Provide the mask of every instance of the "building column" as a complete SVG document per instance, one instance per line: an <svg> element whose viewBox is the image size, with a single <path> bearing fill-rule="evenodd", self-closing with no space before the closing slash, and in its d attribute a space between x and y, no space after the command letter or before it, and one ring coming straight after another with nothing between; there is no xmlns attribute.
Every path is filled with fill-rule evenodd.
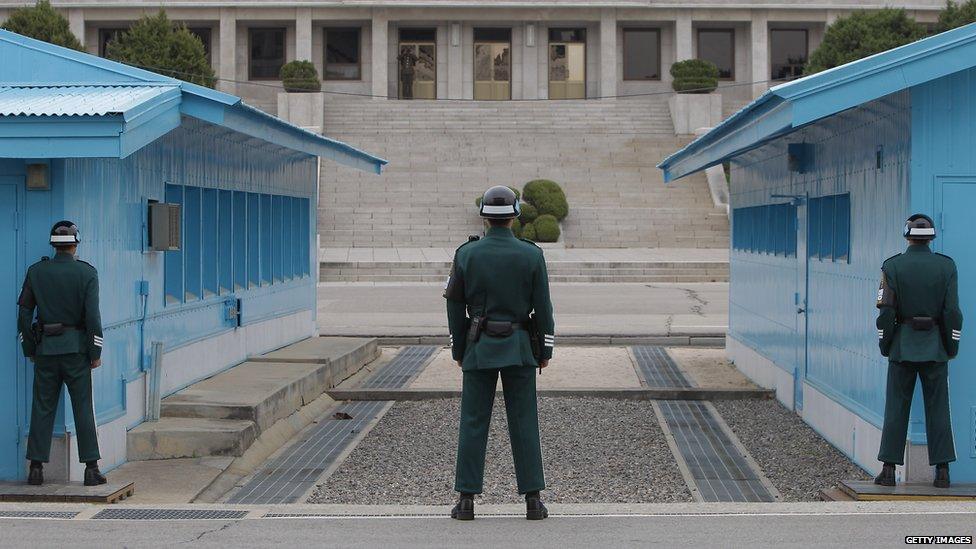
<svg viewBox="0 0 976 549"><path fill-rule="evenodd" d="M447 75L448 79L447 88L447 98L452 99L461 99L463 95L463 27L461 22L456 21L448 22L447 33Z"/></svg>
<svg viewBox="0 0 976 549"><path fill-rule="evenodd" d="M600 81L599 92L602 97L607 98L617 95L617 22L615 10L605 9L601 11L600 32Z"/></svg>
<svg viewBox="0 0 976 549"><path fill-rule="evenodd" d="M681 12L677 17L675 24L675 61L681 61L688 60L693 58L693 43L692 18L690 12Z"/></svg>
<svg viewBox="0 0 976 549"><path fill-rule="evenodd" d="M761 12L754 12L751 25L752 67L752 91L753 97L757 97L770 87L767 82L770 78L768 16L766 12Z"/></svg>
<svg viewBox="0 0 976 549"><path fill-rule="evenodd" d="M388 96L388 72L389 22L386 15L373 14L371 35L372 69L371 77L372 85L371 93L378 98L384 98Z"/></svg>
<svg viewBox="0 0 976 549"><path fill-rule="evenodd" d="M85 46L85 28L84 9L69 9L67 14L69 23L69 27L71 31L80 42L83 47Z"/></svg>
<svg viewBox="0 0 976 549"><path fill-rule="evenodd" d="M232 8L220 8L219 35L219 60L217 90L236 95L236 79L237 29L236 10Z"/></svg>
<svg viewBox="0 0 976 549"><path fill-rule="evenodd" d="M295 25L296 29L295 36L295 60L312 61L312 12L310 8L296 8L296 14Z"/></svg>

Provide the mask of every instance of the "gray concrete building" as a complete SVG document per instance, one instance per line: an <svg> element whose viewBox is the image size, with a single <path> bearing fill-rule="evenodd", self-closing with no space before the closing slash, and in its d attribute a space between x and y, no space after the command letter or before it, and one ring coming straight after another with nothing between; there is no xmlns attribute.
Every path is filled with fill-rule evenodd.
<svg viewBox="0 0 976 549"><path fill-rule="evenodd" d="M752 98L766 87L765 81L795 76L808 55L820 43L826 24L851 10L895 5L907 8L920 21L933 22L944 0L881 1L829 0L789 3L772 0L692 0L678 3L643 0L492 0L477 2L462 0L153 0L54 0L51 4L67 13L72 29L90 53L102 54L108 41L142 14L164 8L173 20L184 22L203 39L220 80L220 89L243 96L251 103L275 113L278 69L285 62L299 58L313 61L323 78L323 90L404 99L551 99L607 97L670 90L669 68L674 61L698 57L714 61L721 69L725 102L735 104ZM34 2L0 0L0 21L11 9Z"/></svg>

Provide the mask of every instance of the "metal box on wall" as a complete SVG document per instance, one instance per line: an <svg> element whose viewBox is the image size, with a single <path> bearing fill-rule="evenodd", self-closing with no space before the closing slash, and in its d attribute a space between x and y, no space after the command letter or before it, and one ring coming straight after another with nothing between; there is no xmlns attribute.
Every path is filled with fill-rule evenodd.
<svg viewBox="0 0 976 549"><path fill-rule="evenodd" d="M181 230L182 208L180 204L152 202L149 205L148 223L149 229L149 250L154 251L179 251L181 247Z"/></svg>

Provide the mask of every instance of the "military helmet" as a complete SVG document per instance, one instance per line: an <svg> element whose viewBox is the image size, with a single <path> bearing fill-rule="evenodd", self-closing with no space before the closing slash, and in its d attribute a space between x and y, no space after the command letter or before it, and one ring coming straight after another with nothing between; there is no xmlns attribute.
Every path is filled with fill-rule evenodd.
<svg viewBox="0 0 976 549"><path fill-rule="evenodd" d="M480 216L484 218L493 219L511 219L520 216L520 209L517 196L511 188L504 186L494 186L487 190L483 195L480 207Z"/></svg>
<svg viewBox="0 0 976 549"><path fill-rule="evenodd" d="M80 241L80 234L77 226L72 221L63 220L55 224L52 228L50 234L50 242L53 247L68 247L77 245Z"/></svg>
<svg viewBox="0 0 976 549"><path fill-rule="evenodd" d="M903 233L904 237L914 240L932 240L936 238L936 231L932 219L924 214L918 213L911 216L906 222Z"/></svg>

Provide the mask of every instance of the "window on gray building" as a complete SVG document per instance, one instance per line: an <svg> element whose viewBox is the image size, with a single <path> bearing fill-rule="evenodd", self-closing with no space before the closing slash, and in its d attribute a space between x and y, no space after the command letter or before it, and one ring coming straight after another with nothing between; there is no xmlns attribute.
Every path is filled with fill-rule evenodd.
<svg viewBox="0 0 976 549"><path fill-rule="evenodd" d="M735 76L734 71L735 58L734 45L734 29L698 29L698 58L714 63L719 68L719 78L725 80L733 80Z"/></svg>
<svg viewBox="0 0 976 549"><path fill-rule="evenodd" d="M661 76L661 64L660 33L659 29L645 28L623 29L623 80L659 80Z"/></svg>
<svg viewBox="0 0 976 549"><path fill-rule="evenodd" d="M325 51L324 56L324 72L323 76L325 80L361 80L361 33L359 28L326 28L324 32Z"/></svg>
<svg viewBox="0 0 976 549"><path fill-rule="evenodd" d="M250 28L249 33L249 80L275 80L279 78L279 72L285 61L285 40L286 32L285 28Z"/></svg>
<svg viewBox="0 0 976 549"><path fill-rule="evenodd" d="M189 32L195 35L201 40L207 60L211 62L211 38L212 30L208 27L188 27Z"/></svg>
<svg viewBox="0 0 976 549"><path fill-rule="evenodd" d="M103 58L107 58L107 52L108 44L116 39L126 29L116 28L104 28L98 30L99 38L99 44L98 55Z"/></svg>
<svg viewBox="0 0 976 549"><path fill-rule="evenodd" d="M808 57L808 31L804 29L770 29L771 66L771 78L775 80L788 80L801 76Z"/></svg>

